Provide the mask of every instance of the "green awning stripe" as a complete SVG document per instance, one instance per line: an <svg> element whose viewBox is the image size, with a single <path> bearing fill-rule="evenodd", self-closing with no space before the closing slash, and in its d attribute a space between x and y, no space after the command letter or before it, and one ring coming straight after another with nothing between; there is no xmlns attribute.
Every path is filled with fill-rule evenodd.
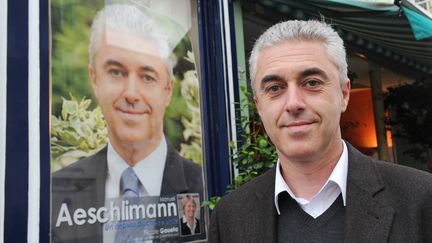
<svg viewBox="0 0 432 243"><path fill-rule="evenodd" d="M432 21L429 15L423 13L415 6L402 0L401 6L385 3L377 3L349 0L305 0L301 1L293 0L255 0L279 12L288 19L320 19L322 15L328 23L332 24L345 40L349 42L352 47L360 48L358 50L371 53L378 61L388 63L396 68L401 68L395 63L401 63L424 73L428 73L432 72L432 31ZM267 15L270 22L278 20L271 15Z"/></svg>
<svg viewBox="0 0 432 243"><path fill-rule="evenodd" d="M432 20L428 18L423 15L419 14L404 6L402 6L402 8L409 22L410 22L413 34L416 39L416 40L420 40L432 37Z"/></svg>

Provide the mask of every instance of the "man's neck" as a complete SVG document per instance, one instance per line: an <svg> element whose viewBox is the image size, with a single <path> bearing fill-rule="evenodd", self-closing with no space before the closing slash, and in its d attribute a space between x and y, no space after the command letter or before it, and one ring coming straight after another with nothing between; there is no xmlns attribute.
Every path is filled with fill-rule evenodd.
<svg viewBox="0 0 432 243"><path fill-rule="evenodd" d="M111 140L110 141L113 147L118 154L131 166L133 166L140 161L146 157L156 149L156 148L161 142L162 137L158 138L160 139L155 139L147 141L144 143L131 143L119 142Z"/></svg>
<svg viewBox="0 0 432 243"><path fill-rule="evenodd" d="M280 157L280 161L283 178L295 196L309 200L319 192L319 191L324 185L330 176L338 161L343 151L343 146L341 141L339 145L328 151L328 155L313 161L300 161L286 160Z"/></svg>

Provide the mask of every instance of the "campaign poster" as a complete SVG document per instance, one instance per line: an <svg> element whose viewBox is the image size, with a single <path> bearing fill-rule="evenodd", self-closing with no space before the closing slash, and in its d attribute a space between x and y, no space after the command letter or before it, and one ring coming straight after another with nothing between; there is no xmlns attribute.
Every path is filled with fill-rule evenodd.
<svg viewBox="0 0 432 243"><path fill-rule="evenodd" d="M51 11L52 48L51 55L51 220L51 242L100 242L107 243L130 242L182 242L203 241L207 239L207 212L201 206L206 194L202 141L202 124L199 69L199 57L196 10L196 1L190 0L51 0Z"/></svg>

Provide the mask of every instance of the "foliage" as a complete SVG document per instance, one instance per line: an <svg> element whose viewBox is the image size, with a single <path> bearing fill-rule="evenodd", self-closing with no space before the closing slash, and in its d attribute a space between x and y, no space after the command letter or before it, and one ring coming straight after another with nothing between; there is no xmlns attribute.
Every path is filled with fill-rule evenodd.
<svg viewBox="0 0 432 243"><path fill-rule="evenodd" d="M215 197L211 197L208 201L202 201L204 202L200 205L203 207L206 207L210 209L211 210L213 210L217 203L220 201L221 197L219 196L213 196Z"/></svg>
<svg viewBox="0 0 432 243"><path fill-rule="evenodd" d="M248 109L248 116L244 115L241 115L238 120L240 124L240 138L237 144L232 141L230 145L233 149L232 162L240 173L235 177L233 182L228 187L228 192L232 191L266 171L274 165L277 161L277 154L268 136L265 132L264 128L256 108L255 104L252 99L252 94L243 87L240 89L245 95L245 99L240 102L240 109Z"/></svg>
<svg viewBox="0 0 432 243"><path fill-rule="evenodd" d="M191 52L191 45L190 38L186 35L176 47L174 50L174 53L177 58L177 63L174 68L173 72L175 77L175 81L173 89L172 99L170 104L165 113L164 120L164 130L169 140L176 149L181 149L181 144L183 140L183 131L185 128L182 119L184 117L188 119L192 116L190 112L187 108L187 103L185 97L182 96L182 85L184 78L184 74L190 71L195 71L195 63L190 62L187 57L188 53ZM198 85L198 80L195 84Z"/></svg>
<svg viewBox="0 0 432 243"><path fill-rule="evenodd" d="M52 154L51 167L53 172L66 166L80 159L90 156L100 150L108 141L107 130L102 113L99 107L92 110L88 110L91 103L91 100L84 98L80 101L71 95L71 100L62 99L63 101L61 115L57 117L53 115L52 117L51 134L51 148Z"/></svg>
<svg viewBox="0 0 432 243"><path fill-rule="evenodd" d="M234 190L240 186L250 181L265 172L276 164L278 156L274 147L265 131L254 102L252 99L252 95L245 87L241 87L241 91L245 94L246 98L240 102L240 109L249 111L247 116L246 112L242 112L238 120L241 135L239 141L231 141L230 145L233 149L232 161L239 172L232 182L227 188L228 193ZM203 204L210 209L213 209L215 205L220 199L220 197L213 197L208 201Z"/></svg>
<svg viewBox="0 0 432 243"><path fill-rule="evenodd" d="M88 55L87 50L91 23L96 11L102 7L104 1L96 0L61 0L63 1L54 0L52 3L52 81L52 91L53 113L59 116L62 101L62 97L67 97L70 92L78 98L87 97L95 101L87 74Z"/></svg>
<svg viewBox="0 0 432 243"><path fill-rule="evenodd" d="M186 101L187 107L190 113L190 117L182 116L181 120L184 127L183 136L184 140L185 141L181 143L180 152L181 155L194 161L202 165L201 133L201 119L199 99L199 92L198 77L197 73L195 69L188 71L184 73L184 78L181 84L181 93L184 100ZM185 59L194 64L195 63L193 54L189 51Z"/></svg>
<svg viewBox="0 0 432 243"><path fill-rule="evenodd" d="M412 84L408 84L400 85L396 87L388 89L388 93L385 99L386 108L391 112L391 116L387 122L394 129L394 136L406 139L413 144L413 147L405 151L415 159L428 162L429 169L432 173L432 137L428 135L432 133L432 107L430 104L430 96L432 93L432 78L430 77L422 80L418 80Z"/></svg>

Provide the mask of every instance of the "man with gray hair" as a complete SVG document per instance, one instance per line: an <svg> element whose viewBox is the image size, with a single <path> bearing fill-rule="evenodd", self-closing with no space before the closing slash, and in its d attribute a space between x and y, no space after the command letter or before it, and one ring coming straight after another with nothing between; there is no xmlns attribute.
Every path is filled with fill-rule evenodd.
<svg viewBox="0 0 432 243"><path fill-rule="evenodd" d="M79 161L53 174L52 179L52 242L134 242L145 239L146 232L137 226L133 235L127 230L120 232L120 228L111 229L108 224L112 220L108 205L110 200L127 198L121 204L122 209L128 207L133 198L168 196L185 193L197 193L203 200L203 183L201 166L180 156L166 140L163 130L164 113L171 100L173 85L172 71L174 62L170 58L171 51L165 34L155 21L142 11L131 5L108 5L98 13L93 22L90 39L88 72L94 92L107 124L109 143L104 149L90 157ZM129 219L128 212L126 208L119 217ZM147 231L156 235L151 228ZM115 213L120 212L116 206Z"/></svg>
<svg viewBox="0 0 432 243"><path fill-rule="evenodd" d="M332 27L320 21L301 21L293 20L276 24L263 33L256 42L249 59L251 84L257 109L266 131L274 145L278 155L277 166L225 196L214 208L210 224L210 242L432 242L432 175L418 170L372 159L362 154L341 138L340 117L347 107L350 93L350 81L347 76L347 65L345 49L342 40Z"/></svg>

